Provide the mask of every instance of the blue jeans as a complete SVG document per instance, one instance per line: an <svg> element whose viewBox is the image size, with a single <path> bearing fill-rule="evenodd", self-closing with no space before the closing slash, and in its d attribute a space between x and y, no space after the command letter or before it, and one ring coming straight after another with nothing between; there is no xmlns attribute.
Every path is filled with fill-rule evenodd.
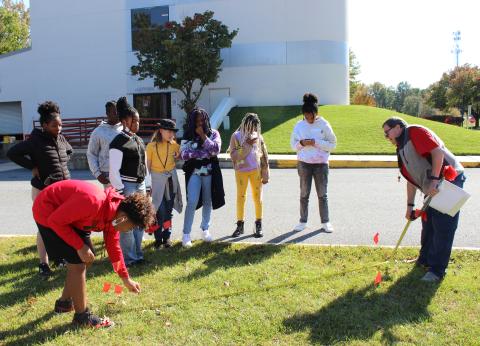
<svg viewBox="0 0 480 346"><path fill-rule="evenodd" d="M154 232L155 240L160 244L164 239L168 239L170 235L171 229L166 229L163 227L165 222L172 220L172 215L175 198L175 194L172 194L171 199L167 201L166 197L164 196L160 206L157 211L156 215L157 219L157 223L160 228Z"/></svg>
<svg viewBox="0 0 480 346"><path fill-rule="evenodd" d="M120 245L123 253L125 264L129 265L136 261L143 259L142 243L144 231L145 230L139 227L136 227L131 230L127 232L120 232ZM123 181L124 187L123 194L126 196L130 195L136 192L140 192L144 194L146 191L145 182L141 183L136 183Z"/></svg>
<svg viewBox="0 0 480 346"><path fill-rule="evenodd" d="M203 205L202 212L202 217L201 230L209 230L212 207L212 198L211 194L212 176L200 176L193 173L189 180L187 188L188 193L187 196L187 204L185 212L183 234L190 234L192 227L195 212L200 196L200 191L202 191L202 201Z"/></svg>
<svg viewBox="0 0 480 346"><path fill-rule="evenodd" d="M459 212L453 217L442 213L430 207L426 209L427 220L422 222L422 234L420 254L418 262L429 267L431 272L440 277L444 276L449 262L455 233L458 225L459 216ZM466 179L463 174L459 174L452 183L462 188Z"/></svg>

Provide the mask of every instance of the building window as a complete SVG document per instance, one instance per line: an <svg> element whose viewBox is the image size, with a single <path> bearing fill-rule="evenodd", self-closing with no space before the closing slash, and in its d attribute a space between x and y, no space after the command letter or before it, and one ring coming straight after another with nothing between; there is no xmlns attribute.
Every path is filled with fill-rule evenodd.
<svg viewBox="0 0 480 346"><path fill-rule="evenodd" d="M171 93L153 93L151 94L134 94L134 106L138 111L141 118L152 118L154 119L171 118Z"/></svg>
<svg viewBox="0 0 480 346"><path fill-rule="evenodd" d="M152 30L159 26L166 24L169 20L169 6L157 6L157 7L134 9L131 10L131 21L132 43L132 50L138 50L143 42L147 36L145 30Z"/></svg>

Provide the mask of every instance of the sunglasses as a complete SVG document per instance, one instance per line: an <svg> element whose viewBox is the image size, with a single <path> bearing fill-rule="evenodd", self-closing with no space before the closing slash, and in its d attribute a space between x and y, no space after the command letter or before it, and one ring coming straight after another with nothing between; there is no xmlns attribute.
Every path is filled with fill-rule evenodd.
<svg viewBox="0 0 480 346"><path fill-rule="evenodd" d="M115 227L124 222L128 220L129 219L125 216L124 216L117 218L113 220L112 221L112 226Z"/></svg>
<svg viewBox="0 0 480 346"><path fill-rule="evenodd" d="M384 134L385 138L388 138L389 133L393 128L388 129L390 130L384 131Z"/></svg>

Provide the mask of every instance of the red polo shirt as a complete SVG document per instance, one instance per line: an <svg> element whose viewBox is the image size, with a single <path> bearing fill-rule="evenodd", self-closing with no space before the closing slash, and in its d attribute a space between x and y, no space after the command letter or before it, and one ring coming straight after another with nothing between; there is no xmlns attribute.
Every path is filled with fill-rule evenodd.
<svg viewBox="0 0 480 346"><path fill-rule="evenodd" d="M50 228L63 240L74 249L79 250L84 244L82 240L75 232L73 228L87 232L94 231L103 233L105 245L109 258L115 271L121 277L128 277L128 274L119 242L119 234L111 224L120 203L124 197L115 192L113 188L105 191L96 185L84 181L72 180L65 180L53 184L42 190L35 200L32 209L35 221L43 226Z"/></svg>

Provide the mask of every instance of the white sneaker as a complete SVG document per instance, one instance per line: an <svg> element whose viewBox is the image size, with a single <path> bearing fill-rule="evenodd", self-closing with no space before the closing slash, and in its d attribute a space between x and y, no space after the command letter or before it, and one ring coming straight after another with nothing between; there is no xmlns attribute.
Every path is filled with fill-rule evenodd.
<svg viewBox="0 0 480 346"><path fill-rule="evenodd" d="M182 243L183 247L190 248L192 247L192 243L191 241L190 234L183 234Z"/></svg>
<svg viewBox="0 0 480 346"><path fill-rule="evenodd" d="M202 230L203 236L203 240L206 242L212 242L213 240L213 239L209 231L210 230Z"/></svg>
<svg viewBox="0 0 480 346"><path fill-rule="evenodd" d="M334 229L330 222L326 222L328 223L323 223L322 225L322 229L327 232L330 233L331 233L335 230Z"/></svg>
<svg viewBox="0 0 480 346"><path fill-rule="evenodd" d="M301 231L305 230L307 227L307 223L299 223L299 224L295 226L294 231L300 232Z"/></svg>

